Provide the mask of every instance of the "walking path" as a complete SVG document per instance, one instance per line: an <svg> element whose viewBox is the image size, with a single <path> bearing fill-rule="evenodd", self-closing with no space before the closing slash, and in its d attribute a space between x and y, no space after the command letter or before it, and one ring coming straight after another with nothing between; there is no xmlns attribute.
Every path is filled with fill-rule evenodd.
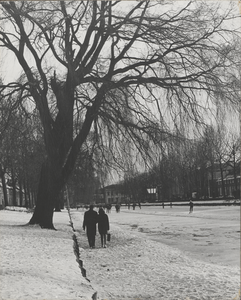
<svg viewBox="0 0 241 300"><path fill-rule="evenodd" d="M155 300L225 300L238 299L238 295L240 280L239 268L215 265L192 259L183 254L180 250L167 246L161 243L142 238L118 227L111 225L112 239L107 249L100 248L100 243L97 239L97 249L89 250L84 232L80 230L78 239L82 249L81 256L85 264L87 271L87 277L98 286L100 287L98 294L101 299L116 300L148 300L146 299Z"/></svg>
<svg viewBox="0 0 241 300"><path fill-rule="evenodd" d="M206 263L189 257L179 250L155 241L151 240L122 228L118 225L111 224L112 237L107 249L100 247L100 239L97 235L96 244L96 249L89 249L86 236L82 228L82 222L83 212L73 211L72 216L80 249L80 255L87 273L87 277L90 281L83 278L77 264L73 250L72 230L70 226L67 211L55 213L54 222L58 231L40 229L38 226L19 226L28 222L31 216L23 212L0 211L0 285L0 300L50 300L54 299L69 300L81 299L91 300L96 291L99 300L146 300L227 300L238 299L239 287L239 268ZM122 219L128 214L123 214Z"/></svg>

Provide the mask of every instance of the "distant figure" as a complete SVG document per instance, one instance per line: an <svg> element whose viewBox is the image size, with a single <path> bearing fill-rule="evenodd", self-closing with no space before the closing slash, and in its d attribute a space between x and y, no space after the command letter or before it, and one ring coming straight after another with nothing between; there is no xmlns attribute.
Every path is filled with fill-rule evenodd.
<svg viewBox="0 0 241 300"><path fill-rule="evenodd" d="M107 209L107 213L111 213L112 204L111 206L111 204L107 204L106 207Z"/></svg>
<svg viewBox="0 0 241 300"><path fill-rule="evenodd" d="M128 202L128 208L130 211L130 202Z"/></svg>
<svg viewBox="0 0 241 300"><path fill-rule="evenodd" d="M120 205L118 204L115 205L116 211L118 214L120 211Z"/></svg>
<svg viewBox="0 0 241 300"><path fill-rule="evenodd" d="M189 208L189 213L192 213L193 211L193 204L192 200L190 200L189 204L190 210Z"/></svg>
<svg viewBox="0 0 241 300"><path fill-rule="evenodd" d="M136 204L137 203L133 203L133 210L135 210Z"/></svg>
<svg viewBox="0 0 241 300"><path fill-rule="evenodd" d="M172 208L172 202L170 202L170 208Z"/></svg>
<svg viewBox="0 0 241 300"><path fill-rule="evenodd" d="M141 203L140 202L138 203L140 210L141 208Z"/></svg>
<svg viewBox="0 0 241 300"><path fill-rule="evenodd" d="M98 222L98 230L101 237L101 243L102 247L106 248L106 236L109 229L109 219L107 215L102 208L99 209Z"/></svg>
<svg viewBox="0 0 241 300"><path fill-rule="evenodd" d="M163 210L165 206L163 201L162 204Z"/></svg>
<svg viewBox="0 0 241 300"><path fill-rule="evenodd" d="M98 216L97 212L93 210L94 206L92 205L90 205L89 210L85 212L84 216L83 225L83 230L87 229L86 231L89 244L90 248L95 248L95 241L96 229L96 225L98 221Z"/></svg>

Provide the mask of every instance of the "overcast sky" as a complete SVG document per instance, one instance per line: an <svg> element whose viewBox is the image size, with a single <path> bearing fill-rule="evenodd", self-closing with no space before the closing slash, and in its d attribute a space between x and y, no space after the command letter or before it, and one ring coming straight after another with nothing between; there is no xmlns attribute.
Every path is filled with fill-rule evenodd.
<svg viewBox="0 0 241 300"><path fill-rule="evenodd" d="M21 72L21 69L19 65L16 57L8 50L0 48L0 77L3 79L4 83L15 81L19 76ZM189 1L183 1L175 0L172 5L171 3L169 7L173 9L185 7ZM207 5L214 3L220 2L221 6L224 11L228 6L230 1L229 0L216 0L214 1L210 0L206 0ZM234 21L230 20L230 27L241 28L241 23L240 19L235 19ZM124 4L126 8L130 6L134 1L129 1L123 0L122 6ZM237 10L241 10L241 5L238 0L231 0L231 2L235 2L237 6ZM7 30L7 25L6 23L0 25L4 26Z"/></svg>

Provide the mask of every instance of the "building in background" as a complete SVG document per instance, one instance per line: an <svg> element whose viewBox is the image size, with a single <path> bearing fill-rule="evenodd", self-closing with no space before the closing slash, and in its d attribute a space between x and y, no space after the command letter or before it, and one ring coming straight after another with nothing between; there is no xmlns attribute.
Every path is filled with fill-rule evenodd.
<svg viewBox="0 0 241 300"><path fill-rule="evenodd" d="M105 201L105 204L117 204L124 203L126 199L126 197L121 191L121 185L117 184L113 184L108 186L107 186L103 188L103 193L104 197L103 197Z"/></svg>

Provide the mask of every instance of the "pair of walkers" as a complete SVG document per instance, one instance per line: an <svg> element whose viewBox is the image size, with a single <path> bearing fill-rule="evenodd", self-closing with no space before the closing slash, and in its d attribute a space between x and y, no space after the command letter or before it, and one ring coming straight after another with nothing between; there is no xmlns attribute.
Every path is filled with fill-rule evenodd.
<svg viewBox="0 0 241 300"><path fill-rule="evenodd" d="M101 243L102 247L106 248L106 236L109 229L109 219L105 212L103 208L100 208L98 213L94 210L94 206L90 204L90 207L88 211L84 214L83 226L83 230L87 229L86 230L87 236L90 248L95 248L96 225L97 223L98 225L98 229L101 239Z"/></svg>

